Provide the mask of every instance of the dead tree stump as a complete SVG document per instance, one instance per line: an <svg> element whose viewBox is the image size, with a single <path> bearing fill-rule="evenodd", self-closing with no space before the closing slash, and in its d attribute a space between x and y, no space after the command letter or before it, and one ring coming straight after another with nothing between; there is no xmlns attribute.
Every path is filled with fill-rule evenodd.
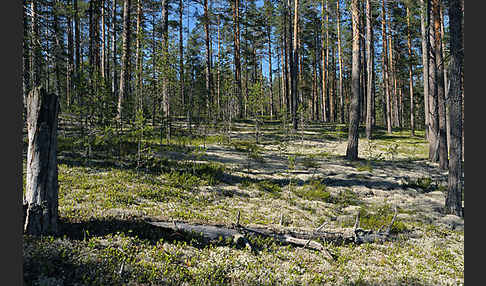
<svg viewBox="0 0 486 286"><path fill-rule="evenodd" d="M27 99L27 118L28 140L26 190L24 201L25 218L24 225L24 232L33 235L40 235L57 233L58 227L58 179L57 154L57 130L59 106L58 97L54 94L47 94L43 88L37 87L30 92Z"/></svg>

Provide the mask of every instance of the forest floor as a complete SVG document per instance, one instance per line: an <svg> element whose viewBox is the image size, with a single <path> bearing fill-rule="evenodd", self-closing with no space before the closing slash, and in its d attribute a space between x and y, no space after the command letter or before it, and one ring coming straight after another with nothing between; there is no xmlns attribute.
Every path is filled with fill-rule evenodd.
<svg viewBox="0 0 486 286"><path fill-rule="evenodd" d="M259 132L259 143L255 143L255 128L251 121L232 124L230 133L224 132L224 126L193 127L190 135L175 127L170 143L164 138L160 144L159 129L144 130L143 137L135 129L119 135L116 130L106 129L89 134L90 154L86 155L85 140L77 136L78 128L64 115L59 132L59 194L60 234L56 236L32 237L24 234L23 267L26 285L269 285L459 285L464 283L464 219L443 213L446 192L447 173L427 161L428 145L420 131L412 138L409 131L394 130L391 136L383 130L376 130L373 140L359 138L359 161L351 162L344 158L347 141L346 126L337 124L308 124L295 134L291 134L277 122L266 122ZM266 241L254 241L257 251L238 247L229 243L207 244L165 234L161 229L146 223L147 219L232 226L239 211L241 225L277 229L295 229L311 231L326 222L325 230L346 230L352 228L358 211L362 228L376 230L390 222L395 206L399 212L389 242L339 245L322 242L335 259L328 259L318 251ZM137 152L139 145L142 151L139 158Z"/></svg>

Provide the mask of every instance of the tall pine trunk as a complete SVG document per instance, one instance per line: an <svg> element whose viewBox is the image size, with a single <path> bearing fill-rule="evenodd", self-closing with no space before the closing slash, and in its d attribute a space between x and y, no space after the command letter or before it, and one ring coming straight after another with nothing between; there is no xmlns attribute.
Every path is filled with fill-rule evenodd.
<svg viewBox="0 0 486 286"><path fill-rule="evenodd" d="M117 8L116 4L116 0L112 0L111 21L111 54L112 58L111 77L111 88L112 96L113 98L117 98L117 75L116 71L117 65L117 58L116 37L117 33L116 32L116 23L117 25L116 16L116 8Z"/></svg>
<svg viewBox="0 0 486 286"><path fill-rule="evenodd" d="M427 13L427 5L425 0L421 0L420 3L421 33L422 56L423 74L423 80L424 106L425 136L427 140L429 137L429 122L430 118L429 111L429 67L428 56L429 52L428 43L428 39L427 18L428 20Z"/></svg>
<svg viewBox="0 0 486 286"><path fill-rule="evenodd" d="M292 73L291 77L292 81L292 96L293 100L292 117L292 122L293 130L297 132L298 126L298 116L297 112L298 106L298 88L299 80L298 76L299 64L298 41L298 29L299 15L298 10L299 4L299 0L294 0L294 11L293 30L292 53Z"/></svg>
<svg viewBox="0 0 486 286"><path fill-rule="evenodd" d="M217 77L217 97L218 117L220 119L222 119L222 114L221 93L221 44L220 19L221 15L222 14L218 13L217 20L217 40L218 56Z"/></svg>
<svg viewBox="0 0 486 286"><path fill-rule="evenodd" d="M442 56L441 31L440 33L441 23L440 10L441 0L433 0L433 7L434 29L435 35L434 40L434 46L437 72L436 76L437 92L438 115L439 123L439 165L440 169L445 170L448 168L448 159L447 140L446 117L445 87L444 80L444 60Z"/></svg>
<svg viewBox="0 0 486 286"><path fill-rule="evenodd" d="M325 31L327 28L325 25L325 14L327 14L327 1L321 0L321 58L321 71L322 77L321 98L321 102L322 122L328 122L326 101L327 99L327 75L326 58L326 54L327 46L325 40Z"/></svg>
<svg viewBox="0 0 486 286"><path fill-rule="evenodd" d="M73 83L74 63L74 50L73 25L71 7L69 3L69 10L67 14L67 30L68 38L67 45L68 43L67 54L66 77L66 102L68 109L72 102Z"/></svg>
<svg viewBox="0 0 486 286"><path fill-rule="evenodd" d="M182 0L180 0L179 3L179 65L180 87L180 95L182 107L182 111L184 114L184 110L189 107L186 106L185 89L184 66L184 62L183 58L184 56L183 35L183 17L184 5Z"/></svg>
<svg viewBox="0 0 486 286"><path fill-rule="evenodd" d="M273 89L273 85L272 54L272 49L271 36L272 28L270 19L273 17L270 10L269 14L267 15L269 23L267 26L267 31L268 51L269 71L269 82L270 86L269 90L270 100L270 117L272 121L274 117L274 106ZM269 3L269 5L274 5L270 3Z"/></svg>
<svg viewBox="0 0 486 286"><path fill-rule="evenodd" d="M433 15L431 7L431 0L428 0L427 12L429 27L429 52L428 57L429 65L429 112L430 116L429 121L429 160L433 162L439 162L439 123L438 83L437 77L438 75L436 52L436 35L433 20Z"/></svg>
<svg viewBox="0 0 486 286"><path fill-rule="evenodd" d="M131 0L124 0L123 17L123 23L122 46L121 71L120 72L120 80L118 96L117 114L117 118L121 123L122 117L122 108L123 102L128 92L128 81L129 77L128 73L130 57L130 44L129 46L130 38L130 12Z"/></svg>
<svg viewBox="0 0 486 286"><path fill-rule="evenodd" d="M410 10L408 6L406 7L407 17L407 43L408 47L409 67L409 83L410 105L410 122L411 136L415 136L415 125L414 104L413 82L412 57L412 48L411 37L410 16Z"/></svg>
<svg viewBox="0 0 486 286"><path fill-rule="evenodd" d="M63 47L64 39L60 24L59 18L60 8L60 4L59 0L55 0L53 4L54 6L53 17L54 41L54 66L55 80L55 91L57 96L61 97L61 66L62 56L64 48Z"/></svg>
<svg viewBox="0 0 486 286"><path fill-rule="evenodd" d="M169 70L168 39L168 12L169 5L168 0L162 0L161 7L162 5L162 12L161 14L162 22L161 26L162 30L162 44L161 42L162 50L162 106L164 121L165 119L166 137L167 141L169 142L171 137L171 118L170 109L169 86L168 78Z"/></svg>
<svg viewBox="0 0 486 286"><path fill-rule="evenodd" d="M391 107L390 92L389 81L388 58L387 53L388 55L387 34L387 16L385 8L385 0L382 0L382 38L383 46L382 50L383 58L383 73L384 93L385 103L384 108L385 107L384 113L386 120L387 131L390 135L392 132Z"/></svg>
<svg viewBox="0 0 486 286"><path fill-rule="evenodd" d="M343 90L343 67L341 47L341 36L340 17L341 19L340 10L340 6L339 4L340 0L337 0L336 3L337 31L337 35L338 53L339 75L339 88L338 88L340 104L340 123L344 123L345 121L344 99Z"/></svg>
<svg viewBox="0 0 486 286"><path fill-rule="evenodd" d="M234 64L235 72L234 70L235 90L235 96L238 102L238 113L237 115L239 119L243 118L243 109L244 111L243 96L241 90L241 74L240 51L240 36L239 13L239 0L232 0L233 8L233 16L234 50Z"/></svg>
<svg viewBox="0 0 486 286"><path fill-rule="evenodd" d="M136 111L140 111L143 110L142 82L142 66L143 58L141 54L142 53L141 49L142 49L141 45L142 31L142 13L141 0L137 0L137 7L136 40L136 54L135 58L136 68L136 92L137 98Z"/></svg>
<svg viewBox="0 0 486 286"><path fill-rule="evenodd" d="M206 60L205 73L206 95L206 104L208 119L210 119L212 115L211 112L212 95L211 94L212 89L211 72L211 62L210 39L210 33L209 29L210 25L210 21L208 7L208 0L204 0L204 24L205 38Z"/></svg>
<svg viewBox="0 0 486 286"><path fill-rule="evenodd" d="M360 112L360 102L359 98L360 88L360 51L359 28L359 15L358 0L352 0L351 3L352 25L353 36L352 47L352 87L349 115L349 120L348 141L346 153L346 158L350 160L358 160L358 131Z"/></svg>
<svg viewBox="0 0 486 286"><path fill-rule="evenodd" d="M449 161L448 190L445 204L446 212L460 216L464 215L462 207L462 186L461 182L462 170L462 133L463 129L462 122L462 93L461 89L462 85L461 81L463 56L462 12L460 0L449 0L450 45L450 51L451 55L450 64L450 69L449 106L449 115L451 136L450 137L450 157Z"/></svg>
<svg viewBox="0 0 486 286"><path fill-rule="evenodd" d="M372 18L372 9L370 0L366 0L366 52L368 81L367 88L367 100L366 125L366 135L367 139L372 139L372 131L373 123L372 121L373 117L372 110L374 98L373 99L372 87L374 84L373 71L372 69L374 64L373 57L372 49L373 41L373 31L371 22Z"/></svg>

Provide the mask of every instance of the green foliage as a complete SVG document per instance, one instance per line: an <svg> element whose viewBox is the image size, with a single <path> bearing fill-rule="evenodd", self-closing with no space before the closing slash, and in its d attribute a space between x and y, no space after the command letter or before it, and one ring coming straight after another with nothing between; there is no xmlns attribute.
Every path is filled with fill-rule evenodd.
<svg viewBox="0 0 486 286"><path fill-rule="evenodd" d="M383 230L390 224L394 214L394 211L391 205L387 204L382 205L368 208L361 208L359 212L360 214L360 227L364 229L368 229L377 230L383 227ZM401 233L409 229L407 227L402 221L396 219L394 223L391 228L391 233Z"/></svg>
<svg viewBox="0 0 486 286"><path fill-rule="evenodd" d="M300 197L301 198L308 200L317 200L326 202L330 202L331 196L330 192L326 190L326 185L325 185L319 180L312 180L301 188L294 191L296 195Z"/></svg>
<svg viewBox="0 0 486 286"><path fill-rule="evenodd" d="M180 188L187 191L191 191L202 183L202 181L199 177L187 172L183 172L171 171L171 172L166 174L165 177L169 186L172 187Z"/></svg>
<svg viewBox="0 0 486 286"><path fill-rule="evenodd" d="M353 164L357 171L364 171L371 172L373 171L373 167L372 167L370 162L368 161L364 164L360 162L353 163Z"/></svg>
<svg viewBox="0 0 486 286"><path fill-rule="evenodd" d="M413 180L407 184L407 188L408 187L420 190L422 192L426 193L438 190L443 191L445 191L445 187L440 185L433 181L431 177L420 177L414 180Z"/></svg>
<svg viewBox="0 0 486 286"><path fill-rule="evenodd" d="M263 180L256 183L255 184L256 188L261 192L263 192L268 193L271 197L276 198L280 198L282 190L280 186L272 182L267 180Z"/></svg>
<svg viewBox="0 0 486 286"><path fill-rule="evenodd" d="M344 189L338 193L337 197L332 198L332 203L338 204L344 206L342 207L346 207L350 205L358 205L362 203L360 199L358 197L356 193L349 189Z"/></svg>

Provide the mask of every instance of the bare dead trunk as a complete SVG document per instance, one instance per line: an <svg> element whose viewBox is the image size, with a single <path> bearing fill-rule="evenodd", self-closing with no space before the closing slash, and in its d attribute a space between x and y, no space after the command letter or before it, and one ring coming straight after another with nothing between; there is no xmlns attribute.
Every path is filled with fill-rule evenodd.
<svg viewBox="0 0 486 286"><path fill-rule="evenodd" d="M57 129L59 106L58 97L53 94L47 94L44 88L39 87L35 87L29 94L27 101L27 117L28 139L26 190L24 201L26 211L26 216L24 224L24 231L29 234L34 235L56 234L58 230L58 187L57 150Z"/></svg>

